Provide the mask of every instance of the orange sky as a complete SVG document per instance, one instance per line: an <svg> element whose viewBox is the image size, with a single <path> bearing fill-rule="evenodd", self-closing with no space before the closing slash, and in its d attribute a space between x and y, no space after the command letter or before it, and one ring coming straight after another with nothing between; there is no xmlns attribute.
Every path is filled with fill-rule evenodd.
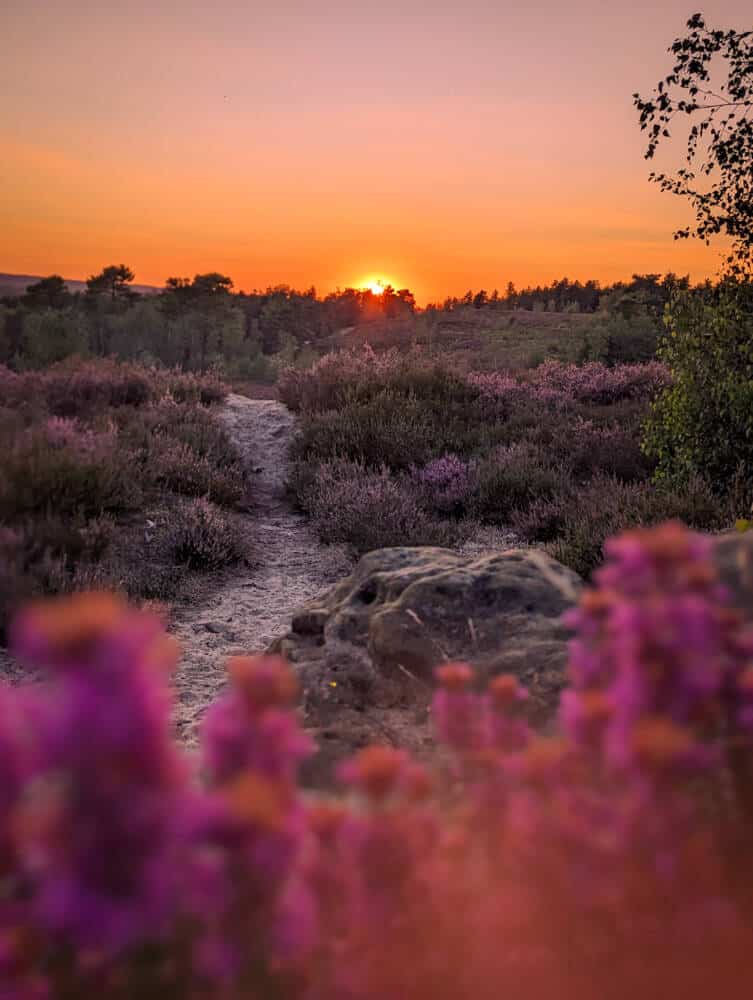
<svg viewBox="0 0 753 1000"><path fill-rule="evenodd" d="M611 280L639 271L715 272L719 254L698 244L673 243L670 231L690 219L686 206L650 186L630 93L648 89L669 66L665 49L692 11L687 0L618 4L610 0L532 0L524 5L497 0L370 2L269 0L100 3L5 0L0 18L0 271L83 277L111 262L127 262L140 282L159 284L168 276L220 269L245 289L283 282L327 291L378 276L412 288L420 302L473 288L546 281L562 276ZM720 0L702 6L710 22L726 27L751 27L750 0Z"/></svg>

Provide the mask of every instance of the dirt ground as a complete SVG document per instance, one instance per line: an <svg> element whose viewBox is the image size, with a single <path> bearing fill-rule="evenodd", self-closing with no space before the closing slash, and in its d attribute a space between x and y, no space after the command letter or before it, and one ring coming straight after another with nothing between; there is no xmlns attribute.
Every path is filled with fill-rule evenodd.
<svg viewBox="0 0 753 1000"><path fill-rule="evenodd" d="M277 400L252 399L232 393L223 410L222 417L251 470L253 508L244 518L252 560L249 566L227 570L204 602L177 607L171 630L183 646L183 656L176 675L176 725L179 733L189 744L195 741L197 724L203 712L225 683L224 662L229 655L261 651L288 628L292 614L303 604L351 571L352 562L342 547L321 545L304 516L293 510L283 491L287 470L287 451L294 428L294 416Z"/></svg>

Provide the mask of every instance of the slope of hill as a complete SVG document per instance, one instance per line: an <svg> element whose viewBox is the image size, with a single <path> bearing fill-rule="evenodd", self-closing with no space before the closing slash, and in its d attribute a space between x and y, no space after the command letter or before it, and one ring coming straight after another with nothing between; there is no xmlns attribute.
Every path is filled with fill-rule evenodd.
<svg viewBox="0 0 753 1000"><path fill-rule="evenodd" d="M18 296L23 294L28 286L42 280L40 275L23 275L0 273L0 298L7 296ZM86 281L65 278L68 289L73 293L86 291ZM135 284L131 286L134 291L141 294L156 294L162 290L156 286Z"/></svg>

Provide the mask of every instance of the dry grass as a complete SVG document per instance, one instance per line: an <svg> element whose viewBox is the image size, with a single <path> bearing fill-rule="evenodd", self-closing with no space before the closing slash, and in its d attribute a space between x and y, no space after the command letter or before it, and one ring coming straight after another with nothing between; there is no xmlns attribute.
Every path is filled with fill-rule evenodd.
<svg viewBox="0 0 753 1000"><path fill-rule="evenodd" d="M600 318L595 314L572 314L532 312L525 310L501 311L497 312L468 308L440 314L434 320L422 315L405 319L370 321L334 334L320 345L325 349L356 348L368 343L377 351L391 348L406 349L417 345L458 369L483 371L501 368L519 370L530 368L549 357L568 362L580 360L589 347L589 333Z"/></svg>

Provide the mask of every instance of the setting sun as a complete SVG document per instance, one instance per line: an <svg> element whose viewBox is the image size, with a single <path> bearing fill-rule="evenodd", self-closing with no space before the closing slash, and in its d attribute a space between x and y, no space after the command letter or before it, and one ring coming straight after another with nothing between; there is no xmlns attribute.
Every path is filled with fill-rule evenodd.
<svg viewBox="0 0 753 1000"><path fill-rule="evenodd" d="M378 296L383 294L384 290L387 286L392 285L392 282L386 280L381 278L369 278L364 280L360 287L371 292L373 294Z"/></svg>

